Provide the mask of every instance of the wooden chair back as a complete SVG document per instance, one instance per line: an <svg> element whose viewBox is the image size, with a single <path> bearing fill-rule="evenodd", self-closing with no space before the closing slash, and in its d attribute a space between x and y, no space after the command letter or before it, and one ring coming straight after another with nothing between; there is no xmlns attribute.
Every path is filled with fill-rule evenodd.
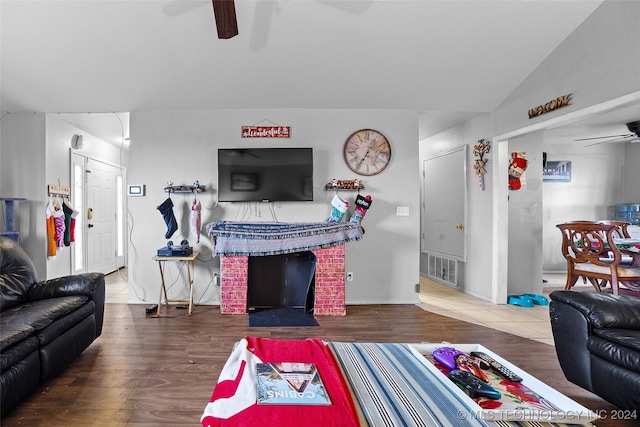
<svg viewBox="0 0 640 427"><path fill-rule="evenodd" d="M616 224L588 221L573 221L557 225L562 234L562 252L567 262L567 281L565 287L566 291L572 287L579 277L584 277L591 283L598 292L603 291L607 284L611 283L611 289L614 294L620 294L620 282L626 283L631 292L624 292L639 295L636 291L640 291L640 258L635 253L619 249L613 238L619 237L622 229ZM623 251L627 255L633 257L630 265L621 265Z"/></svg>
<svg viewBox="0 0 640 427"><path fill-rule="evenodd" d="M629 233L628 228L631 224L631 223L623 221L613 220L600 220L599 223L606 224L614 225L618 229L614 233L614 237L625 238L629 238L631 237Z"/></svg>

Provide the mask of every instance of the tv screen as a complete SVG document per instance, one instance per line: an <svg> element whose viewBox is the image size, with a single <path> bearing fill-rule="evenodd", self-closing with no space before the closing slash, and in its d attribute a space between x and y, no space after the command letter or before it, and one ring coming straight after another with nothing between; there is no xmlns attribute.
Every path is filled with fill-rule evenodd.
<svg viewBox="0 0 640 427"><path fill-rule="evenodd" d="M313 155L312 148L251 148L247 149L218 149L218 200L222 202L251 201L313 201Z"/></svg>

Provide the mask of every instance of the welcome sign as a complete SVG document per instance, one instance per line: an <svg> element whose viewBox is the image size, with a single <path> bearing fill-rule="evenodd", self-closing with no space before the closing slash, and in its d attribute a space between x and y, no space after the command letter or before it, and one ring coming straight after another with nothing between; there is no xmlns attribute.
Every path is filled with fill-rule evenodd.
<svg viewBox="0 0 640 427"><path fill-rule="evenodd" d="M528 111L529 119L539 116L563 107L570 105L571 98L571 94L567 94L559 97L546 103L533 108Z"/></svg>

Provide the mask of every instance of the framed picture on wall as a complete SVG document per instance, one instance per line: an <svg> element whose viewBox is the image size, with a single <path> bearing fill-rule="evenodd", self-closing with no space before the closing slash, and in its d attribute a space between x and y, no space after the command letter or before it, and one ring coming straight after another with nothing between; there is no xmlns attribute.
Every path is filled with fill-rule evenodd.
<svg viewBox="0 0 640 427"><path fill-rule="evenodd" d="M543 182L571 182L571 161L547 161L543 168Z"/></svg>

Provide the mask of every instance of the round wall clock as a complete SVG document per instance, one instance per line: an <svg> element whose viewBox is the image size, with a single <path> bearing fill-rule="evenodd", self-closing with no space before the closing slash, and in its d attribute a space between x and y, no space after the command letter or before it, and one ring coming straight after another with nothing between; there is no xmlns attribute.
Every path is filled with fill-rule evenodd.
<svg viewBox="0 0 640 427"><path fill-rule="evenodd" d="M369 176L375 175L383 171L389 163L391 158L391 147L387 138L381 132L371 129L363 129L355 132L348 137L344 146L344 157L347 164L351 170L360 175Z"/></svg>

